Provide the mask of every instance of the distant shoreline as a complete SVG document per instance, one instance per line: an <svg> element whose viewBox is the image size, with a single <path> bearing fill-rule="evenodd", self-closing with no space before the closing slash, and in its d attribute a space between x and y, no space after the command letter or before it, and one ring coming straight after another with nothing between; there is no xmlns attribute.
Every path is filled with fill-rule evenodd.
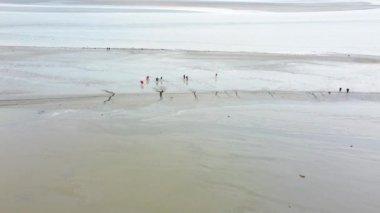
<svg viewBox="0 0 380 213"><path fill-rule="evenodd" d="M380 63L380 56L378 55L361 54L341 53L291 53L263 52L241 51L226 51L210 50L176 49L154 48L137 48L139 47L126 48L122 47L118 48L111 47L111 51L123 51L131 53L158 53L162 52L173 53L179 53L194 54L197 56L227 56L230 58L234 56L239 57L261 57L270 58L277 57L282 59L286 58L297 59L305 59L316 58L325 60L330 61L330 60L337 61L351 61L367 63ZM81 50L85 50L106 51L106 47L63 47L35 46L12 46L0 45L0 50L31 50L29 51L38 50L66 50L70 51Z"/></svg>

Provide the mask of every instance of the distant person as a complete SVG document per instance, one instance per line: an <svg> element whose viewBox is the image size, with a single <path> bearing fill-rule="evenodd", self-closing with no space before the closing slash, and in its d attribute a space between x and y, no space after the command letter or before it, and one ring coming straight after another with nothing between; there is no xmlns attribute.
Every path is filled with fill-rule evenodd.
<svg viewBox="0 0 380 213"><path fill-rule="evenodd" d="M342 92L342 88L339 88L339 92Z"/></svg>
<svg viewBox="0 0 380 213"><path fill-rule="evenodd" d="M186 80L186 75L183 75L183 80Z"/></svg>
<svg viewBox="0 0 380 213"><path fill-rule="evenodd" d="M348 88L347 88L346 91L348 94L350 89Z"/></svg>
<svg viewBox="0 0 380 213"><path fill-rule="evenodd" d="M150 78L149 76L146 76L146 84L149 84Z"/></svg>
<svg viewBox="0 0 380 213"><path fill-rule="evenodd" d="M156 84L160 83L159 82L159 78L157 76L156 78Z"/></svg>
<svg viewBox="0 0 380 213"><path fill-rule="evenodd" d="M142 79L140 82L141 89L145 88L144 87L144 81Z"/></svg>

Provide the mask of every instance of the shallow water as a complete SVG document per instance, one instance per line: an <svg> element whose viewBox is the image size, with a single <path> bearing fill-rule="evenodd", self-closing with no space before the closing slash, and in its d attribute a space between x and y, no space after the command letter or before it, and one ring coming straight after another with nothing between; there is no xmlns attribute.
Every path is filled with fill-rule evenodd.
<svg viewBox="0 0 380 213"><path fill-rule="evenodd" d="M155 88L164 86L168 92L243 90L255 91L260 90L306 91L337 91L339 87L348 88L355 92L380 92L380 74L379 70L380 58L375 56L333 54L327 55L312 55L271 54L224 52L155 50L121 49L113 49L109 51L102 49L54 48L1 47L0 52L0 91L1 99L14 99L20 96L27 98L31 96L52 95L99 94L105 94L104 90L108 90L118 93L155 93ZM152 80L141 89L140 83L148 74ZM156 85L154 78L163 76L163 82ZM183 81L183 75L188 75L190 80L187 84ZM217 79L214 74L218 73Z"/></svg>
<svg viewBox="0 0 380 213"><path fill-rule="evenodd" d="M229 51L269 52L282 53L355 53L376 55L380 53L379 43L380 33L378 27L380 22L379 9L365 10L350 11L333 11L299 12L283 13L256 11L244 12L233 10L226 10L206 9L199 11L189 8L179 7L177 12L169 11L171 7L159 7L150 11L145 8L134 8L122 10L118 7L116 12L110 12L108 6L100 6L92 11L86 7L78 12L78 9L63 8L63 11L57 12L53 5L41 12L39 7L27 7L27 11L13 11L12 7L0 6L0 46L33 46L56 47L100 47L178 49Z"/></svg>

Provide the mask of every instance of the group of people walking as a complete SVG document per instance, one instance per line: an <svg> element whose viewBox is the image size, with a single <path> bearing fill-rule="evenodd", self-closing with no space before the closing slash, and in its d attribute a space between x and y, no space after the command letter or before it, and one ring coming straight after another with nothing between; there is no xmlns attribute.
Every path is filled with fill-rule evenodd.
<svg viewBox="0 0 380 213"><path fill-rule="evenodd" d="M346 93L349 93L350 91L350 89L348 88L346 88ZM342 88L340 86L339 91L340 94L342 92ZM328 94L331 94L331 91L329 91Z"/></svg>
<svg viewBox="0 0 380 213"><path fill-rule="evenodd" d="M150 76L146 76L145 81L144 83L144 80L140 80L140 84L143 89L144 84L149 84L150 78ZM155 78L156 85L161 84L163 84L163 77L161 76L160 78L158 77ZM181 77L183 78L183 82L187 84L188 84L189 80L189 76L185 74ZM218 77L218 73L215 73L215 79L216 81Z"/></svg>
<svg viewBox="0 0 380 213"><path fill-rule="evenodd" d="M160 78L158 77L155 78L156 85L158 85L160 82L162 85L163 81L163 77L161 76ZM150 76L146 76L145 80L145 84L149 84L150 80ZM144 84L144 80L140 80L140 84L143 88Z"/></svg>
<svg viewBox="0 0 380 213"><path fill-rule="evenodd" d="M348 88L346 88L346 93L349 93L350 89ZM339 92L342 92L342 88L339 88Z"/></svg>
<svg viewBox="0 0 380 213"><path fill-rule="evenodd" d="M145 84L149 84L150 80L150 76L146 76L145 81L144 83L144 80L140 80L140 84L142 88L144 85ZM160 84L158 83L163 84L163 78L162 76L160 77L156 77L155 79L156 85ZM189 80L189 76L185 75L183 75L183 81L187 84Z"/></svg>
<svg viewBox="0 0 380 213"><path fill-rule="evenodd" d="M183 75L183 80L187 85L188 83L189 77L187 75Z"/></svg>

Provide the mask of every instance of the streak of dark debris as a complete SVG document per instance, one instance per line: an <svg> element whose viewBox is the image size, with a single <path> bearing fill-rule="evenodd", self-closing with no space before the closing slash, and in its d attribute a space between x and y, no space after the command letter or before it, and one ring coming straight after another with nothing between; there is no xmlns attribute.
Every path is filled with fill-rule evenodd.
<svg viewBox="0 0 380 213"><path fill-rule="evenodd" d="M104 104L107 102L111 101L112 97L113 97L117 94L113 92L108 90L104 90L104 92L109 93L107 94L111 94L110 95L107 100L104 101Z"/></svg>

